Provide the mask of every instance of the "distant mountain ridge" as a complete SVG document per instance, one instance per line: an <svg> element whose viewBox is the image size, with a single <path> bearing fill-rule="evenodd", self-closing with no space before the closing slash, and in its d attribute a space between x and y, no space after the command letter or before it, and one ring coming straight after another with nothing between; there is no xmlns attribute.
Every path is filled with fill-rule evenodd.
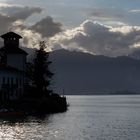
<svg viewBox="0 0 140 140"><path fill-rule="evenodd" d="M86 53L71 51L72 52L65 50L59 50L52 52L50 55L50 59L53 61L52 65L52 69L55 73L54 80L54 88L58 91L63 91L61 90L65 88L66 94L92 94L105 93L109 93L119 91L140 91L140 61L129 57L124 56L113 58L112 57L100 56L93 55Z"/></svg>
<svg viewBox="0 0 140 140"><path fill-rule="evenodd" d="M116 93L114 92L122 93L122 91L136 92L140 92L140 66L139 53L135 53L131 55L127 56L115 57L109 57L105 56L93 55L86 53L61 49L62 50L57 50L50 53L50 59L53 63L51 65L51 69L55 74L53 79L52 88L57 92L62 93L63 89L65 89L65 94L97 94ZM24 49L31 54L28 59L31 59L35 50L36 49Z"/></svg>
<svg viewBox="0 0 140 140"><path fill-rule="evenodd" d="M135 50L135 51L128 55L128 57L130 57L134 59L140 60L140 50Z"/></svg>

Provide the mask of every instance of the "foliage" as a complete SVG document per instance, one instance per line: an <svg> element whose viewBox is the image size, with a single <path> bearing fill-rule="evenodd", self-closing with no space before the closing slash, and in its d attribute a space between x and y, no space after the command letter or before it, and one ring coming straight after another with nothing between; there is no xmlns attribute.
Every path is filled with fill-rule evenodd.
<svg viewBox="0 0 140 140"><path fill-rule="evenodd" d="M39 49L36 51L35 56L33 63L28 63L27 66L27 74L29 75L27 75L31 81L33 87L35 87L37 93L41 94L39 95L46 93L49 95L49 94L53 91L49 90L49 87L51 83L51 79L53 75L53 73L49 70L49 66L52 62L48 60L49 56L49 52L47 52L45 51L46 47L45 43L43 40L41 43L40 41Z"/></svg>

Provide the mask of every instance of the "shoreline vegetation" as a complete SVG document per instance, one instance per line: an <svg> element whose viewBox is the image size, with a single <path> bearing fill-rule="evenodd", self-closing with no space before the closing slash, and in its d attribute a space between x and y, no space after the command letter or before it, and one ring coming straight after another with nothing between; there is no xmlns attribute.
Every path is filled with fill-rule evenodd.
<svg viewBox="0 0 140 140"><path fill-rule="evenodd" d="M10 94L8 91L6 94L1 92L0 97L0 116L3 115L32 115L43 115L52 113L56 113L63 112L67 111L68 104L67 103L66 97L60 95L55 93L54 92L50 87L52 80L53 73L49 70L49 66L52 62L48 60L49 56L49 52L46 51L47 47L44 41L43 41L39 43L39 48L40 49L36 50L33 61L26 64L26 70L24 73L25 82L24 87L24 91L22 95L16 99L12 100L10 98Z"/></svg>
<svg viewBox="0 0 140 140"><path fill-rule="evenodd" d="M0 116L3 115L10 115L25 116L29 116L44 115L54 113L59 113L67 111L68 103L67 105L66 97L58 95L59 94L52 94L48 96L44 96L40 97L33 95L35 92L31 94L26 94L17 100L13 100L5 102L1 107L1 109L4 109L0 112ZM15 113L15 114L12 113L16 112Z"/></svg>

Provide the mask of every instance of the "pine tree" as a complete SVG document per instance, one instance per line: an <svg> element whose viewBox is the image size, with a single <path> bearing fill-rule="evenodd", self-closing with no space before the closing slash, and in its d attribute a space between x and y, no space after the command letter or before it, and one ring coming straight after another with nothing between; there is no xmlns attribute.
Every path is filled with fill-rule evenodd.
<svg viewBox="0 0 140 140"><path fill-rule="evenodd" d="M51 81L53 74L49 69L49 66L52 62L48 60L49 56L49 52L47 52L45 51L46 47L45 43L46 42L42 41L39 46L39 50L36 51L36 55L33 63L33 84L36 89L37 93L38 94L43 95L41 94L48 95L53 91L49 90L49 87L51 83Z"/></svg>

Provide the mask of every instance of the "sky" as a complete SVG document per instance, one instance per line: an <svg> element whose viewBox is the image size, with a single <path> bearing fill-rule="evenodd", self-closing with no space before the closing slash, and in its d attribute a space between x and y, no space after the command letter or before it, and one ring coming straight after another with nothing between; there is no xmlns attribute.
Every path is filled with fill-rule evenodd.
<svg viewBox="0 0 140 140"><path fill-rule="evenodd" d="M132 54L140 49L140 0L77 0L0 0L0 35L8 31L14 31L22 35L24 39L21 42L23 46L32 47L38 47L39 41L45 40L48 46L48 50L64 49L80 51L97 55L102 55L114 57Z"/></svg>

